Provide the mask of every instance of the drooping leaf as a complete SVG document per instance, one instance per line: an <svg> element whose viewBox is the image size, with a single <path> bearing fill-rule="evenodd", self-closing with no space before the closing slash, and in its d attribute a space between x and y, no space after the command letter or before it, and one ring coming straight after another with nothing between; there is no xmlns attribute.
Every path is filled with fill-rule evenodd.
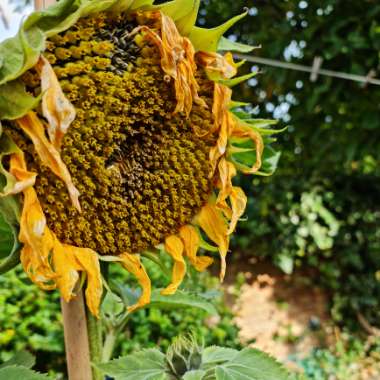
<svg viewBox="0 0 380 380"><path fill-rule="evenodd" d="M35 364L35 358L33 355L26 351L20 351L15 354L12 358L5 362L0 365L0 369L5 367L14 366L22 366L28 368L32 368Z"/></svg>
<svg viewBox="0 0 380 380"><path fill-rule="evenodd" d="M191 307L200 309L206 311L210 315L216 315L217 311L211 302L205 298L199 295L187 293L187 292L179 290L174 294L169 296L160 294L160 290L158 288L152 292L152 296L151 301L146 307L155 307L163 309L169 309L186 308Z"/></svg>
<svg viewBox="0 0 380 380"><path fill-rule="evenodd" d="M104 374L112 377L116 380L169 380L167 373L166 375L165 355L158 350L154 349L148 349L108 362L94 365Z"/></svg>
<svg viewBox="0 0 380 380"><path fill-rule="evenodd" d="M223 37L222 36L218 45L218 51L227 51L238 52L247 53L252 51L257 47L255 47L237 42L231 41L230 39Z"/></svg>
<svg viewBox="0 0 380 380"><path fill-rule="evenodd" d="M21 81L16 79L7 83L0 85L0 120L13 120L21 117L29 111L33 109L37 106L40 101L41 97L34 97L25 91L25 85Z"/></svg>
<svg viewBox="0 0 380 380"><path fill-rule="evenodd" d="M47 375L40 374L25 367L21 366L6 366L8 367L1 368L0 371L0 379L3 380L38 380L47 380L49 379Z"/></svg>
<svg viewBox="0 0 380 380"><path fill-rule="evenodd" d="M288 372L274 359L268 355L258 350L250 348L246 348L241 351L230 360L223 364L217 366L215 372L216 380L243 380L247 379L254 380L289 380L290 377Z"/></svg>

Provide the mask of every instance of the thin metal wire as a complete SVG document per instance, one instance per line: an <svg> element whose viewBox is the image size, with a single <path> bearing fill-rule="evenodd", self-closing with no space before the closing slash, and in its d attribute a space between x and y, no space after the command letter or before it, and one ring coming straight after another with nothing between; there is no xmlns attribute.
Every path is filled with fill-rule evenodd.
<svg viewBox="0 0 380 380"><path fill-rule="evenodd" d="M235 54L235 58L246 60L253 63L257 63L269 66L298 71L310 73L314 73L325 76L339 78L341 79L359 82L367 84L380 85L380 79L369 77L371 76L364 76L352 74L319 68L316 73L312 67L307 66L303 65L285 62L275 60L271 59L248 55L238 53L240 54Z"/></svg>

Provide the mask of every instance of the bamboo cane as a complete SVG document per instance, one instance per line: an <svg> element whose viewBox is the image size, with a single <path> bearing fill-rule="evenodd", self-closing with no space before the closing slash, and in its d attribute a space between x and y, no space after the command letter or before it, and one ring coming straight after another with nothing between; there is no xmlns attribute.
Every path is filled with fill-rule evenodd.
<svg viewBox="0 0 380 380"><path fill-rule="evenodd" d="M68 303L61 299L61 305L63 320L65 345L67 365L68 375L68 380L92 380L92 373L90 361L89 341L88 336L87 323L83 291L81 290L78 294L75 299ZM55 0L35 0L34 4L36 10L43 9L55 3Z"/></svg>

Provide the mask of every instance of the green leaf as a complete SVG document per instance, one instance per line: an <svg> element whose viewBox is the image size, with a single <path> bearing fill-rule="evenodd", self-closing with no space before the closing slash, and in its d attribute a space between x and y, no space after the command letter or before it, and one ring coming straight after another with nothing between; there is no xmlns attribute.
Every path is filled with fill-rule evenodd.
<svg viewBox="0 0 380 380"><path fill-rule="evenodd" d="M184 380L202 380L204 377L206 373L206 371L200 370L194 370L192 371L186 372L184 376L181 378Z"/></svg>
<svg viewBox="0 0 380 380"><path fill-rule="evenodd" d="M166 373L165 355L158 350L154 349L147 349L109 362L107 363L96 364L95 367L99 369L104 374L112 377L116 380L170 380Z"/></svg>
<svg viewBox="0 0 380 380"><path fill-rule="evenodd" d="M26 351L22 351L18 352L9 360L0 365L0 369L5 367L14 366L22 366L28 368L32 368L35 364L35 358L33 355Z"/></svg>
<svg viewBox="0 0 380 380"><path fill-rule="evenodd" d="M274 359L268 355L258 350L250 348L246 348L241 351L229 361L223 364L217 366L215 372L216 380L289 380L289 373Z"/></svg>
<svg viewBox="0 0 380 380"><path fill-rule="evenodd" d="M167 296L161 295L159 289L156 289L152 292L151 303L145 306L150 308L154 307L164 309L189 308L190 307L197 308L206 311L210 315L214 315L218 314L218 313L214 306L205 298L201 296L195 294L191 294L184 291L178 290L175 294Z"/></svg>
<svg viewBox="0 0 380 380"><path fill-rule="evenodd" d="M0 120L13 120L21 117L29 111L34 108L39 104L41 97L34 97L26 92L25 86L21 81L16 79L7 83L0 85Z"/></svg>
<svg viewBox="0 0 380 380"><path fill-rule="evenodd" d="M212 346L206 348L203 353L202 358L202 368L206 369L228 361L233 359L238 353L238 351L234 349L216 346Z"/></svg>
<svg viewBox="0 0 380 380"><path fill-rule="evenodd" d="M216 52L218 48L219 42L224 33L236 23L247 15L247 11L242 14L234 17L223 24L215 28L209 29L202 28L198 27L194 27L190 33L189 38L193 44L196 51Z"/></svg>
<svg viewBox="0 0 380 380"><path fill-rule="evenodd" d="M0 369L0 379L3 380L46 380L48 379L47 375L43 375L33 371L25 367L19 366L8 366L10 367L5 367Z"/></svg>
<svg viewBox="0 0 380 380"><path fill-rule="evenodd" d="M227 38L223 37L222 36L218 45L218 51L227 51L238 52L247 53L252 51L257 47L252 47L252 46L232 41Z"/></svg>

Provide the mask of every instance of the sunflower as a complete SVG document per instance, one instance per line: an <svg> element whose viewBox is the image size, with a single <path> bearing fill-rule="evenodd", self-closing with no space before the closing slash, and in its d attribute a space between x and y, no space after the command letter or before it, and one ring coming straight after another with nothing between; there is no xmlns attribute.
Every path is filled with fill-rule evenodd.
<svg viewBox="0 0 380 380"><path fill-rule="evenodd" d="M223 39L222 34L245 14L236 17L219 27L209 30L195 26L200 0L176 0L157 6L150 0L63 0L46 10L33 13L25 20L16 37L5 41L0 46L0 213L18 239L22 266L32 281L43 289L58 288L66 302L74 297L79 284L86 283L86 301L90 311L98 316L102 290L101 261L117 262L136 277L142 288L141 298L128 311L132 311L150 302L151 282L141 260L142 255L154 255L159 249L172 257L173 265L171 283L161 292L167 296L175 292L185 277L187 264L202 272L213 263L212 252L219 252L221 262L220 279L224 278L230 237L246 208L247 198L242 189L232 183L239 171L246 174L268 174L261 168L265 141L272 132L269 121L253 119L241 109L243 105L232 101L231 87L252 76L236 77L238 66L229 50L248 51L249 47Z"/></svg>

